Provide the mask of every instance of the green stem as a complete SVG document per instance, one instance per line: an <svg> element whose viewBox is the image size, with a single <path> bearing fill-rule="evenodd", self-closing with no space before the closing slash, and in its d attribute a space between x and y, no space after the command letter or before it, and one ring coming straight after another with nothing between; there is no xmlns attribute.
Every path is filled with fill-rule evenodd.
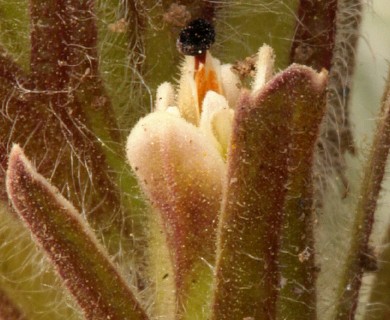
<svg viewBox="0 0 390 320"><path fill-rule="evenodd" d="M382 103L382 109L377 128L365 170L360 192L359 201L357 206L349 254L344 269L341 282L338 290L339 302L336 308L335 319L340 320L347 320L352 318L356 311L363 273L368 269L367 260L367 256L371 256L371 251L369 247L369 240L374 220L374 216L384 174L390 146L390 91L389 86L387 86Z"/></svg>
<svg viewBox="0 0 390 320"><path fill-rule="evenodd" d="M377 269L374 275L374 279L372 284L370 288L370 293L368 301L366 308L364 319L367 320L382 320L390 318L390 263L389 265L390 257L390 229L388 226L386 235L382 242L383 250L378 257L377 261L378 261ZM374 263L373 267L377 266ZM374 258L371 260L375 261Z"/></svg>

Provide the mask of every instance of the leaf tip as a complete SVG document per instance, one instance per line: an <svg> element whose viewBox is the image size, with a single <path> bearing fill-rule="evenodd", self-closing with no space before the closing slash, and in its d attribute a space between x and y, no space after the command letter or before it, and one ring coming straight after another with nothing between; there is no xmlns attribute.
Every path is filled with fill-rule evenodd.
<svg viewBox="0 0 390 320"><path fill-rule="evenodd" d="M20 171L30 164L24 154L23 150L19 144L14 144L9 155L8 166L6 174L6 189L9 196L12 201L15 194L15 189L18 183L18 178L20 175Z"/></svg>
<svg viewBox="0 0 390 320"><path fill-rule="evenodd" d="M286 73L287 76L294 76L294 75L303 77L307 79L311 86L314 91L321 92L326 88L328 80L328 72L324 67L319 73L311 67L304 65L297 64L293 64L282 73Z"/></svg>

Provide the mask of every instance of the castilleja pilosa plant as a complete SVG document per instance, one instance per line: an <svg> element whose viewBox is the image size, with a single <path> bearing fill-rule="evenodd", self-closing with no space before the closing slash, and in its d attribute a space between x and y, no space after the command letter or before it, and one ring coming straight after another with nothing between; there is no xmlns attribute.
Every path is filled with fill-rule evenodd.
<svg viewBox="0 0 390 320"><path fill-rule="evenodd" d="M390 264L376 261L390 261L388 249L376 250L370 238L390 144L389 84L384 94L376 131L357 188L350 187L347 156L352 158L357 152L349 120L347 91L351 85L361 8L360 1L291 1L288 6L298 12L280 24L291 29L290 40L273 49L259 31L254 51L244 61L227 64L217 58L224 45L218 38L219 33L226 36L228 12L240 9L240 3L231 6L204 1L197 3L152 3L122 1L117 8L103 1L29 1L28 12L16 4L0 5L6 17L30 20L30 53L26 61L14 54L28 48L17 48L18 39L12 25L1 24L3 46L0 58L0 94L2 100L0 118L0 226L0 319L167 319L257 320L266 319L388 319L390 306ZM333 229L327 236L343 243L344 253L339 254L340 245L323 245L324 219L330 204L344 201L353 196L350 230ZM362 278L369 273L373 279L362 294ZM264 19L273 19L271 10L262 13ZM333 259L336 266L333 271L325 262ZM111 36L110 50L101 45ZM127 60L126 73L117 66ZM338 206L339 216L346 207Z"/></svg>

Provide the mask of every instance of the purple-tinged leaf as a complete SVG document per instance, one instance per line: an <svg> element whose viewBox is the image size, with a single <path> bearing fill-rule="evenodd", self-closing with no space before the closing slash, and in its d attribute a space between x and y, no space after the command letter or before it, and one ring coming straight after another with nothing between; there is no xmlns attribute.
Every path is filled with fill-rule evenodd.
<svg viewBox="0 0 390 320"><path fill-rule="evenodd" d="M292 131L292 139L288 161L289 178L287 183L288 187L284 208L284 217L282 225L282 233L279 257L279 262L281 277L281 282L277 307L277 319L301 319L312 320L316 319L316 289L317 269L315 264L314 231L314 215L313 164L317 141L319 136L321 123L325 114L326 107L325 94L327 72L323 71L322 77L317 95L303 93L311 99L309 103L296 104L291 125Z"/></svg>
<svg viewBox="0 0 390 320"><path fill-rule="evenodd" d="M87 319L114 319L118 320L127 319L148 319L134 294L111 261L91 230L73 206L61 196L57 189L48 183L42 176L37 173L25 156L19 146L15 145L10 155L6 181L8 194L15 209L33 235L36 242L42 247L66 285L84 313Z"/></svg>
<svg viewBox="0 0 390 320"><path fill-rule="evenodd" d="M228 160L228 169L227 188L222 205L222 213L218 237L216 277L212 319L241 319L247 317L258 319L275 319L276 302L279 289L280 279L278 260L280 245L281 228L283 220L283 208L287 191L286 185L289 174L289 157L293 154L291 148L294 110L309 107L324 91L324 76L307 67L293 65L272 79L260 90L251 94L244 92L236 110L233 133Z"/></svg>

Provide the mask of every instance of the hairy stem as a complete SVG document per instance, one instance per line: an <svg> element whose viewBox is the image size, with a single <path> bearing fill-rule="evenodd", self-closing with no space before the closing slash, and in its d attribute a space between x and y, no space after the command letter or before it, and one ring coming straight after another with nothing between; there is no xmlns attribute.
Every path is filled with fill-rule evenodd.
<svg viewBox="0 0 390 320"><path fill-rule="evenodd" d="M390 311L389 307L390 303L390 263L389 265L390 257L390 229L388 226L385 238L382 240L383 250L378 257L378 269L375 275L372 285L370 289L370 294L367 305L364 318L366 320L381 320L390 318Z"/></svg>
<svg viewBox="0 0 390 320"><path fill-rule="evenodd" d="M0 78L4 79L4 80L9 82L9 84L16 85L20 84L26 81L27 77L25 73L22 69L7 52L4 48L0 47Z"/></svg>
<svg viewBox="0 0 390 320"><path fill-rule="evenodd" d="M342 320L351 319L354 315L357 307L360 288L363 274L366 269L371 253L369 246L369 240L374 220L374 216L385 170L390 144L390 88L387 86L382 103L381 113L371 149L364 173L358 204L357 206L349 255L345 264L341 282L338 290L339 294L339 303L336 308L335 319Z"/></svg>
<svg viewBox="0 0 390 320"><path fill-rule="evenodd" d="M335 40L336 25L335 21L337 6L337 0L322 1L301 0L298 9L298 19L296 29L290 54L290 61L310 66L319 71L323 68L329 70L331 65Z"/></svg>
<svg viewBox="0 0 390 320"><path fill-rule="evenodd" d="M349 117L349 109L350 91L355 68L356 52L359 36L362 11L362 0L339 0L337 6L335 43L329 76L328 94L327 101L327 116L322 129L322 137L320 145L322 150L322 155L325 162L337 171L346 184L344 176L345 161L343 155L347 151L353 153L355 152Z"/></svg>

